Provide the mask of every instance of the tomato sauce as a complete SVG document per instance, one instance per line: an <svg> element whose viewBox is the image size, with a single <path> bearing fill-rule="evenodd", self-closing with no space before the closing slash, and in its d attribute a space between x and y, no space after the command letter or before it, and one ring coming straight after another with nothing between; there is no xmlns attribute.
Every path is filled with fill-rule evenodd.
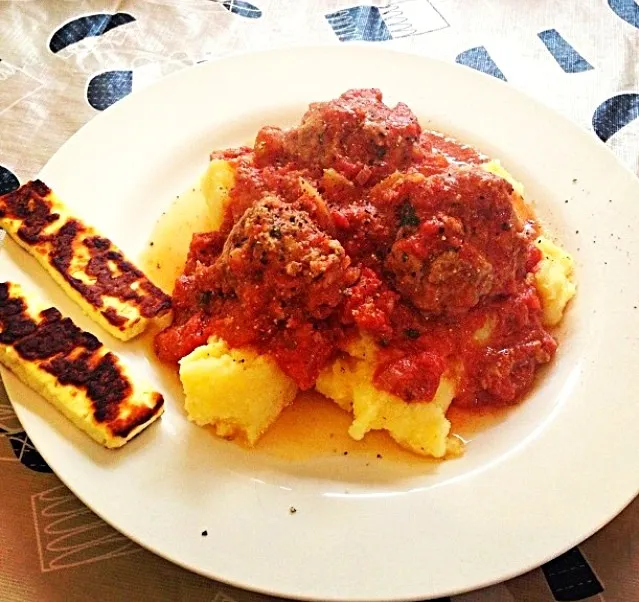
<svg viewBox="0 0 639 602"><path fill-rule="evenodd" d="M477 150L435 132L424 132L407 105L385 106L378 90L351 90L334 101L311 104L300 125L287 131L267 126L258 133L254 146L212 153L213 158L226 158L235 168L236 180L220 231L194 234L183 274L178 278L173 293L174 323L155 338L156 354L165 361L175 362L215 334L234 347L249 345L272 356L302 390L312 389L319 374L356 336L367 335L378 345L374 383L410 403L431 400L445 372L457 379L456 405L469 409L516 403L531 388L538 366L551 361L558 343L541 323L542 309L532 278L541 255L533 243L532 232L513 208L513 189L506 181L478 167L488 159Z"/></svg>

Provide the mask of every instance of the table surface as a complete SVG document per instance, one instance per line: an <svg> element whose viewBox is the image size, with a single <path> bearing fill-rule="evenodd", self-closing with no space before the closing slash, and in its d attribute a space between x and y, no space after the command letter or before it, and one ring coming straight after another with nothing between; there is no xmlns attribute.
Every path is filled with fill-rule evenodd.
<svg viewBox="0 0 639 602"><path fill-rule="evenodd" d="M33 177L53 154L80 126L122 97L178 69L235 52L298 44L362 41L456 61L501 78L546 102L601 138L637 174L639 170L639 5L633 0L385 0L250 0L207 0L89 1L0 0L0 194ZM108 601L145 600L232 602L268 600L272 598L228 587L185 571L144 550L105 524L63 486L32 446L5 396L0 393L0 599L7 602L49 602L97 599ZM453 598L453 602L513 602L578 600L639 601L639 500L635 500L618 518L581 545L540 568L512 581Z"/></svg>

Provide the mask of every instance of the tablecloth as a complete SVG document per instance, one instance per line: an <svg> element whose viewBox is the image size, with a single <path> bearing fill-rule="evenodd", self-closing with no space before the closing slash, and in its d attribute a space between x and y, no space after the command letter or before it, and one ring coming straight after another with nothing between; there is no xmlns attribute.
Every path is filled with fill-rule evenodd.
<svg viewBox="0 0 639 602"><path fill-rule="evenodd" d="M79 127L122 97L178 69L235 52L312 43L346 44L355 41L382 45L456 61L512 83L559 110L607 143L632 170L639 172L639 5L633 0L361 0L217 0L78 1L0 0L0 193L11 190L37 173L47 160ZM0 396L0 602L24 602L152 600L226 602L259 601L271 598L226 586L185 571L144 550L100 520L60 483L30 442L5 396ZM621 602L639 601L639 501L635 500L621 515L586 542L533 572L487 589L453 597L453 602L517 602L588 599ZM575 501L575 512L587 500Z"/></svg>

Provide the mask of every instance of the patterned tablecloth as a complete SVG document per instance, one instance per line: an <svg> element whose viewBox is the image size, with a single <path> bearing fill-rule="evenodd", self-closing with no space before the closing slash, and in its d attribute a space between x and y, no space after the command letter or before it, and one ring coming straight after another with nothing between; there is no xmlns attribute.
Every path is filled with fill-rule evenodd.
<svg viewBox="0 0 639 602"><path fill-rule="evenodd" d="M149 0L145 2L96 0L0 0L0 193L11 190L37 173L47 160L80 126L122 97L171 72L214 57L284 45L362 41L441 57L469 66L505 80L550 104L605 141L632 170L639 171L639 4L634 0L362 0L230 0ZM29 441L5 397L0 394L0 601L21 602L160 600L199 602L258 601L270 598L224 586L185 571L145 551L103 523L60 483ZM501 585L453 598L454 602L513 602L591 599L612 602L639 601L639 501L635 500L616 520L581 545L535 571ZM575 512L588 500L575 500Z"/></svg>

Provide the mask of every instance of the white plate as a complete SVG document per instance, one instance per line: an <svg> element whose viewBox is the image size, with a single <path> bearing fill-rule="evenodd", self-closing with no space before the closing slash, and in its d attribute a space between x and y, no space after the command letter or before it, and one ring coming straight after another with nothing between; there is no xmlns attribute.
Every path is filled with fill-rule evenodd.
<svg viewBox="0 0 639 602"><path fill-rule="evenodd" d="M531 397L504 421L473 439L464 458L425 469L423 475L353 457L286 462L218 440L186 421L177 398L167 398L167 411L160 423L118 452L102 450L13 377L3 374L20 420L49 465L84 502L113 526L149 549L191 570L243 587L294 598L329 600L401 600L445 595L487 585L529 570L580 542L616 515L638 493L639 370L635 367L639 351L639 239L631 230L639 221L639 182L590 134L507 85L462 67L367 46L349 46L272 52L241 56L185 70L123 100L81 129L51 160L39 175L87 220L96 224L133 256L140 253L160 212L204 170L210 149L245 141L262 123L294 123L310 101L334 98L349 87L381 87L388 102L405 101L426 125L447 131L499 158L527 187L529 197L537 199L539 213L576 257L579 293L570 310L558 357ZM12 242L0 258L0 273L39 291L84 326L98 332ZM103 339L163 386L138 344L121 345L101 334Z"/></svg>

